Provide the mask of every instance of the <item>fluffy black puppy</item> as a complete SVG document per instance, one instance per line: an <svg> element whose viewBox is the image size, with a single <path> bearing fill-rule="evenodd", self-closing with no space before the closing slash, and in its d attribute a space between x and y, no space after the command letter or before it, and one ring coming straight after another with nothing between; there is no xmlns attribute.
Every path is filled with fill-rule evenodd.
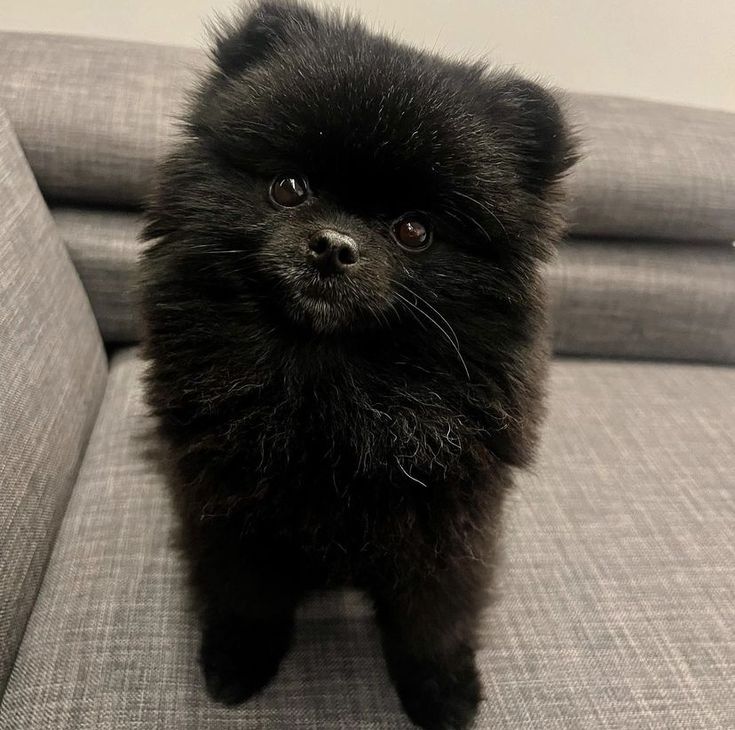
<svg viewBox="0 0 735 730"><path fill-rule="evenodd" d="M211 695L229 704L245 700L272 679L288 646L296 603L309 587L350 583L366 590L374 601L390 675L410 718L424 728L463 728L472 722L481 692L475 661L477 625L492 569L501 505L511 482L511 468L529 463L539 421L546 361L544 292L539 270L561 234L559 178L573 160L572 143L558 106L547 91L510 73L449 61L369 33L357 22L288 3L265 2L218 36L213 67L193 98L182 142L165 162L148 214L147 238L155 240L143 256L148 396L171 454L173 482L203 621L202 665Z"/></svg>

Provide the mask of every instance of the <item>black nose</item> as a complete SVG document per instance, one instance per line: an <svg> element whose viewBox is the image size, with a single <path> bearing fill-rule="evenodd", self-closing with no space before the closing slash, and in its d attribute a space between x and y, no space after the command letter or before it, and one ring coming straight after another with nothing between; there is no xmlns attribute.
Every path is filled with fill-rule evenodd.
<svg viewBox="0 0 735 730"><path fill-rule="evenodd" d="M359 249L357 243L348 235L329 229L323 229L314 234L308 242L309 255L323 275L330 275L344 272L350 267L358 263L359 259Z"/></svg>

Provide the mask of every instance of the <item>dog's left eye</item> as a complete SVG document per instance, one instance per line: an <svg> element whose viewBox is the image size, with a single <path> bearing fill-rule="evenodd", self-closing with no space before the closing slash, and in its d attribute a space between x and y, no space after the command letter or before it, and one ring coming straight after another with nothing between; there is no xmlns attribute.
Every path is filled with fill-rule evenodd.
<svg viewBox="0 0 735 730"><path fill-rule="evenodd" d="M405 249L415 252L426 250L430 246L432 238L432 232L428 218L422 214L414 212L405 214L395 221L392 228L393 235L396 241Z"/></svg>
<svg viewBox="0 0 735 730"><path fill-rule="evenodd" d="M280 175L273 180L270 189L270 196L272 201L278 205L284 207L295 207L305 202L309 195L308 183L304 177L299 175Z"/></svg>

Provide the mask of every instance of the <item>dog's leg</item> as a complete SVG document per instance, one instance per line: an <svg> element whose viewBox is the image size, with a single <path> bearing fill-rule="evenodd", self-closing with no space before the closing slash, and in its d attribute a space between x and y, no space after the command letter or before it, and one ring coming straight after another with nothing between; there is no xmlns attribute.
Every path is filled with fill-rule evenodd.
<svg viewBox="0 0 735 730"><path fill-rule="evenodd" d="M203 631L200 658L208 692L212 698L226 704L236 704L244 701L265 687L275 675L291 643L294 613L298 599L298 589L292 575L283 570L282 563L265 558L259 553L251 556L243 547L208 542L195 563L193 575L202 610Z"/></svg>
<svg viewBox="0 0 735 730"><path fill-rule="evenodd" d="M375 594L376 616L382 633L383 647L389 673L406 713L415 724L428 730L461 730L471 726L481 697L481 686L475 661L476 632L482 604L483 581L478 573L475 586L466 572L460 585L449 576L443 580L437 577L428 578L421 584Z"/></svg>

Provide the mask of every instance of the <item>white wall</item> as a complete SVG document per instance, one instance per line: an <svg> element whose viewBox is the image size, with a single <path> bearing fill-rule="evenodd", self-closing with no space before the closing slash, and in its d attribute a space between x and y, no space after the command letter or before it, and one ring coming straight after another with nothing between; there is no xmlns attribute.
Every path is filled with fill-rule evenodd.
<svg viewBox="0 0 735 730"><path fill-rule="evenodd" d="M330 5L357 8L367 19L415 43L455 53L486 54L500 63L511 63L569 89L620 94L735 110L735 0L347 0L322 0ZM236 5L236 0L0 0L0 28L72 33L193 45L202 43L202 21L215 10L226 12Z"/></svg>

